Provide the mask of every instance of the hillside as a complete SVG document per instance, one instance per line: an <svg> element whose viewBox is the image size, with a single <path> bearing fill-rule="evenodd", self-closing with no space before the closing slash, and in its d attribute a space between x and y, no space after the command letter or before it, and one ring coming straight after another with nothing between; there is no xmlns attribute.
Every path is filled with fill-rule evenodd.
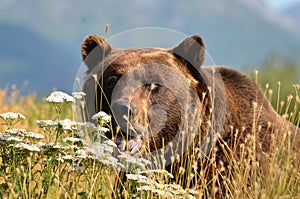
<svg viewBox="0 0 300 199"><path fill-rule="evenodd" d="M80 53L81 41L86 34L93 33L104 34L105 24L110 23L110 32L104 37L109 37L115 34L132 28L150 26L169 28L179 31L187 35L197 34L202 36L206 44L207 50L217 65L227 65L241 69L257 69L271 53L277 52L291 57L300 60L300 26L292 26L290 22L282 18L279 14L272 11L264 5L261 0L216 0L212 1L200 0L192 0L188 3L178 0L167 0L163 1L155 0L142 1L137 0L117 2L113 1L99 2L95 0L88 3L78 1L75 5L71 0L61 1L37 1L30 0L25 3L14 0L7 2L0 2L0 58L1 62L0 77L0 88L9 83L17 83L20 88L25 79L30 81L24 92L36 91L41 94L57 88L71 92L73 80L77 70L81 64Z"/></svg>
<svg viewBox="0 0 300 199"><path fill-rule="evenodd" d="M72 86L75 73L70 71L75 64L67 52L62 51L60 47L52 44L45 39L37 35L26 28L4 24L0 24L0 28L1 30L0 35L1 51L0 55L1 65L0 82L1 87L17 84L22 93L35 91L41 94L47 94L54 88L67 88Z"/></svg>

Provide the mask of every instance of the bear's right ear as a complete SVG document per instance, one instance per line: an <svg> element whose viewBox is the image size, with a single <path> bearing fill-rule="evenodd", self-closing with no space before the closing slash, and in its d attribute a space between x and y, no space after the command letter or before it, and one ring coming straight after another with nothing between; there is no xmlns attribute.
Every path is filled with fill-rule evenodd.
<svg viewBox="0 0 300 199"><path fill-rule="evenodd" d="M111 48L110 46L105 40L102 36L98 35L89 35L84 38L81 49L82 59L87 66L89 71L93 69L96 66L111 52Z"/></svg>

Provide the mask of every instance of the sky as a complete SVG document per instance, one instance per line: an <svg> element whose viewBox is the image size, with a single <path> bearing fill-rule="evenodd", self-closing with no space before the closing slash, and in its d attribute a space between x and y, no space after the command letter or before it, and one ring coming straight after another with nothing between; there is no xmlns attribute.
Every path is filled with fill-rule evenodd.
<svg viewBox="0 0 300 199"><path fill-rule="evenodd" d="M268 4L269 4L270 7L274 9L279 11L283 10L291 5L295 3L300 3L300 0L263 0Z"/></svg>

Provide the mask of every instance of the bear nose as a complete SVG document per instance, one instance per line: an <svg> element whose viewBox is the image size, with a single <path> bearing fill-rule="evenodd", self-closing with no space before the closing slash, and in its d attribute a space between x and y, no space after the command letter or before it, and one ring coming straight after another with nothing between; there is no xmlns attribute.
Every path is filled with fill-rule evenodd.
<svg viewBox="0 0 300 199"><path fill-rule="evenodd" d="M130 104L128 100L116 100L116 101L112 103L112 108L113 114L118 124L121 128L122 130L126 132L127 128L128 130L128 125L127 125L130 120L130 118L134 116L135 112L135 108L132 106L130 106Z"/></svg>

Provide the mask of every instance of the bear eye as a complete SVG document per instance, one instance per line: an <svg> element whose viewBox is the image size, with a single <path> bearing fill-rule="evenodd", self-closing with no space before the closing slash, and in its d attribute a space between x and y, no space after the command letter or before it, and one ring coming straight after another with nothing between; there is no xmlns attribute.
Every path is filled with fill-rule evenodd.
<svg viewBox="0 0 300 199"><path fill-rule="evenodd" d="M160 87L160 84L159 84L155 82L151 82L153 83L149 83L145 85L149 90L151 93L157 93Z"/></svg>
<svg viewBox="0 0 300 199"><path fill-rule="evenodd" d="M108 87L110 87L110 88L114 86L118 81L119 78L116 76L112 76L108 78Z"/></svg>

